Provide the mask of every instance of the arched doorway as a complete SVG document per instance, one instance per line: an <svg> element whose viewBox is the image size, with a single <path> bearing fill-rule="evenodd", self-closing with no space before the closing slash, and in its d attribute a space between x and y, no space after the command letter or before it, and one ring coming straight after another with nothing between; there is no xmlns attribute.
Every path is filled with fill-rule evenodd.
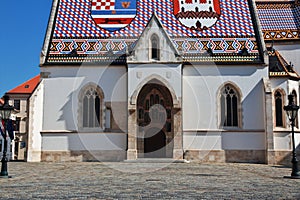
<svg viewBox="0 0 300 200"><path fill-rule="evenodd" d="M166 157L166 137L165 133L161 130L154 128L150 128L146 133L144 139L144 157L147 158L162 158Z"/></svg>
<svg viewBox="0 0 300 200"><path fill-rule="evenodd" d="M141 90L138 96L137 103L137 123L138 127L137 134L137 149L138 157L143 158L159 158L166 157L173 158L173 141L174 137L173 124L173 104L172 97L168 88L161 84L151 83L147 83Z"/></svg>

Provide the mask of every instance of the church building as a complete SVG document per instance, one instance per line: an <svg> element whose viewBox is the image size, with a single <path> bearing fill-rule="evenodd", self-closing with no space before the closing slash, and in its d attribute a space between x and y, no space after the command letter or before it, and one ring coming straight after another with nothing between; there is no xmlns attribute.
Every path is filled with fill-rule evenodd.
<svg viewBox="0 0 300 200"><path fill-rule="evenodd" d="M207 162L244 162L274 164L290 163L292 145L290 132L291 128L283 107L288 103L287 98L289 94L293 94L295 103L299 104L299 76L297 72L300 68L300 5L298 0L169 0L54 0L40 59L40 82L30 98L29 111L27 158L28 162L53 161L108 161L141 160L145 158L167 158L177 160L193 160ZM297 117L296 128L296 145L300 143L299 121Z"/></svg>

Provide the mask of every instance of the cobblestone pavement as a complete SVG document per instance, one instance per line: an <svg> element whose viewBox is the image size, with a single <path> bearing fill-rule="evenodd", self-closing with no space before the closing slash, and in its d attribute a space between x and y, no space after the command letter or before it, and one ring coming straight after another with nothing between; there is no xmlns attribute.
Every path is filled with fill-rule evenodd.
<svg viewBox="0 0 300 200"><path fill-rule="evenodd" d="M289 175L292 169L278 166L272 166L253 164L218 164L184 163L169 164L163 163L99 163L95 162L81 163L35 163L9 162L9 175L14 176L9 179L0 179L0 199L300 199L300 179L286 179L282 176Z"/></svg>

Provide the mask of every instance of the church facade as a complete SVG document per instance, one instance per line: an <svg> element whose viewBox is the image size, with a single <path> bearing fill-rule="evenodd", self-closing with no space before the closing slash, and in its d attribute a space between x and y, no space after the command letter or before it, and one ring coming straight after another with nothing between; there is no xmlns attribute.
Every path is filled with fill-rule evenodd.
<svg viewBox="0 0 300 200"><path fill-rule="evenodd" d="M113 161L134 160L144 158L166 158L196 160L208 162L249 162L275 164L289 162L291 147L290 127L283 109L287 102L287 94L294 94L295 100L299 99L299 77L296 71L300 64L296 55L299 53L299 18L300 8L297 1L282 1L278 2L243 0L162 0L158 1L134 0L127 1L117 0L54 0L41 57L40 69L41 81L30 99L28 150L27 161ZM274 16L284 9L285 19ZM300 142L297 123L296 143Z"/></svg>

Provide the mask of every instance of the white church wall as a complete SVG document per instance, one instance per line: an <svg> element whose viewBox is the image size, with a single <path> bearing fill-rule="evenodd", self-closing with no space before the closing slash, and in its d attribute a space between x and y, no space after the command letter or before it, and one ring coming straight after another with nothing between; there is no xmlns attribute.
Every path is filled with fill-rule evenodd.
<svg viewBox="0 0 300 200"><path fill-rule="evenodd" d="M184 150L191 150L189 149L198 150L222 150L222 138L219 132L202 133L188 132L190 133L185 133L183 137L183 146Z"/></svg>
<svg viewBox="0 0 300 200"><path fill-rule="evenodd" d="M67 161L122 161L126 159L127 135L123 133L59 133L42 133L42 146L41 161L49 161L51 162L56 161L60 162Z"/></svg>
<svg viewBox="0 0 300 200"><path fill-rule="evenodd" d="M280 151L287 150L291 150L292 146L291 145L291 131L290 133L291 127L287 124L289 124L288 118L286 117L284 119L284 127L275 127L274 125L274 149ZM296 99L299 99L299 85L298 81L290 80L285 79L287 78L271 78L271 84L273 91L273 95L276 90L279 89L284 92L283 105L287 105L288 103L288 99L287 95L288 95L294 90L296 91L298 98ZM295 140L297 147L300 143L299 140ZM297 127L295 129L296 132L299 131ZM285 112L283 112L283 115L286 116ZM276 105L273 102L274 106Z"/></svg>
<svg viewBox="0 0 300 200"><path fill-rule="evenodd" d="M264 132L218 132L214 132L202 133L190 133L192 132L185 133L183 143L185 150L265 150L265 137Z"/></svg>
<svg viewBox="0 0 300 200"><path fill-rule="evenodd" d="M83 86L88 83L91 82L98 84L102 89L105 93L105 98L110 101L113 99L115 101L122 101L126 100L126 90L123 89L126 88L127 75L126 70L127 70L125 66L112 66L84 65L79 67L69 66L63 66L65 67L57 66L45 67L41 68L41 72L49 73L49 78L73 78L75 85ZM73 89L78 89L77 87Z"/></svg>
<svg viewBox="0 0 300 200"><path fill-rule="evenodd" d="M288 86L288 94L290 94L294 91L296 92L298 99L299 99L299 81L292 80L288 80L287 82ZM297 104L299 104L299 100L297 102Z"/></svg>
<svg viewBox="0 0 300 200"><path fill-rule="evenodd" d="M300 147L300 133L298 132L296 133L295 134L295 140L296 148L299 149Z"/></svg>
<svg viewBox="0 0 300 200"><path fill-rule="evenodd" d="M265 115L260 111L264 110L264 92L262 78L268 76L268 72L267 68L262 68L258 66L244 66L240 67L234 66L185 66L183 70L183 141L184 149L187 153L187 157L191 157L206 161L238 160L243 161L248 154L254 162L264 162L264 152L266 148L264 125ZM241 124L239 128L225 129L219 127L219 106L218 97L219 91L225 83L231 83L237 87L241 94ZM236 159L231 155L239 155Z"/></svg>
<svg viewBox="0 0 300 200"><path fill-rule="evenodd" d="M278 50L283 57L284 57L287 62L291 62L294 66L294 68L299 74L300 70L300 56L299 58L300 52L300 43L298 42L293 42L291 43L279 44L275 44L274 47L274 49Z"/></svg>
<svg viewBox="0 0 300 200"><path fill-rule="evenodd" d="M122 150L126 151L126 135L118 133L97 134L93 133L74 134L70 133L64 134L54 134L48 133L50 134L43 134L42 143L42 151L77 151L88 150L92 151L99 150Z"/></svg>
<svg viewBox="0 0 300 200"><path fill-rule="evenodd" d="M44 106L44 83L46 83L42 80L30 98L29 103L30 101L29 110L29 127L28 134L27 155L27 161L30 162L39 162L41 159L41 147L42 149L41 142L42 138L40 133L42 129L43 124Z"/></svg>
<svg viewBox="0 0 300 200"><path fill-rule="evenodd" d="M289 132L275 132L274 135L274 149L277 150L290 150L291 148L291 136Z"/></svg>
<svg viewBox="0 0 300 200"><path fill-rule="evenodd" d="M62 68L56 67L47 68L45 71L49 72L51 78L44 79L45 89L45 98L44 109L45 109L43 131L56 130L58 131L65 130L73 131L78 129L77 125L78 121L78 102L81 89L87 84L92 83L99 85L104 93L104 102L127 102L127 96L126 89L127 83L126 68L121 66L119 67L112 67L106 68L98 66L87 66L79 68L70 66Z"/></svg>
<svg viewBox="0 0 300 200"><path fill-rule="evenodd" d="M41 142L42 147L40 159L43 161L82 161L101 160L111 161L124 160L126 156L127 139L125 134L126 130L123 125L127 122L126 113L127 107L127 75L125 66L115 66L107 67L91 65L78 68L77 66L55 67L50 67L42 68L43 73L49 77L43 80L45 89L44 96L44 101L43 126L41 132L42 137ZM91 130L91 129L80 128L79 117L79 98L82 93L82 89L90 84L97 85L101 88L104 94L103 105L103 127ZM119 117L123 124L116 124L123 130L114 132L109 124L110 120L105 118L114 114L114 125ZM108 116L104 115L109 112Z"/></svg>
<svg viewBox="0 0 300 200"><path fill-rule="evenodd" d="M143 82L151 77L159 77L163 79L171 86L175 93L177 98L181 98L181 65L179 64L160 64L156 63L158 64L129 64L128 69L128 97L130 98L134 93L137 88L142 84L147 84Z"/></svg>
<svg viewBox="0 0 300 200"><path fill-rule="evenodd" d="M287 95L288 90L287 92L288 85L286 79L287 78L270 78L271 85L273 92L273 94L275 90L279 89L284 90L284 91Z"/></svg>
<svg viewBox="0 0 300 200"><path fill-rule="evenodd" d="M242 119L241 129L252 130L260 130L264 129L264 115L260 112L264 109L263 98L263 87L262 78L268 76L267 68L260 68L257 66L244 66L240 67L234 66L185 66L183 70L183 131L194 130L218 130L219 126L218 117L219 119L218 94L220 89L224 83L232 83L237 86L241 92L242 114Z"/></svg>

